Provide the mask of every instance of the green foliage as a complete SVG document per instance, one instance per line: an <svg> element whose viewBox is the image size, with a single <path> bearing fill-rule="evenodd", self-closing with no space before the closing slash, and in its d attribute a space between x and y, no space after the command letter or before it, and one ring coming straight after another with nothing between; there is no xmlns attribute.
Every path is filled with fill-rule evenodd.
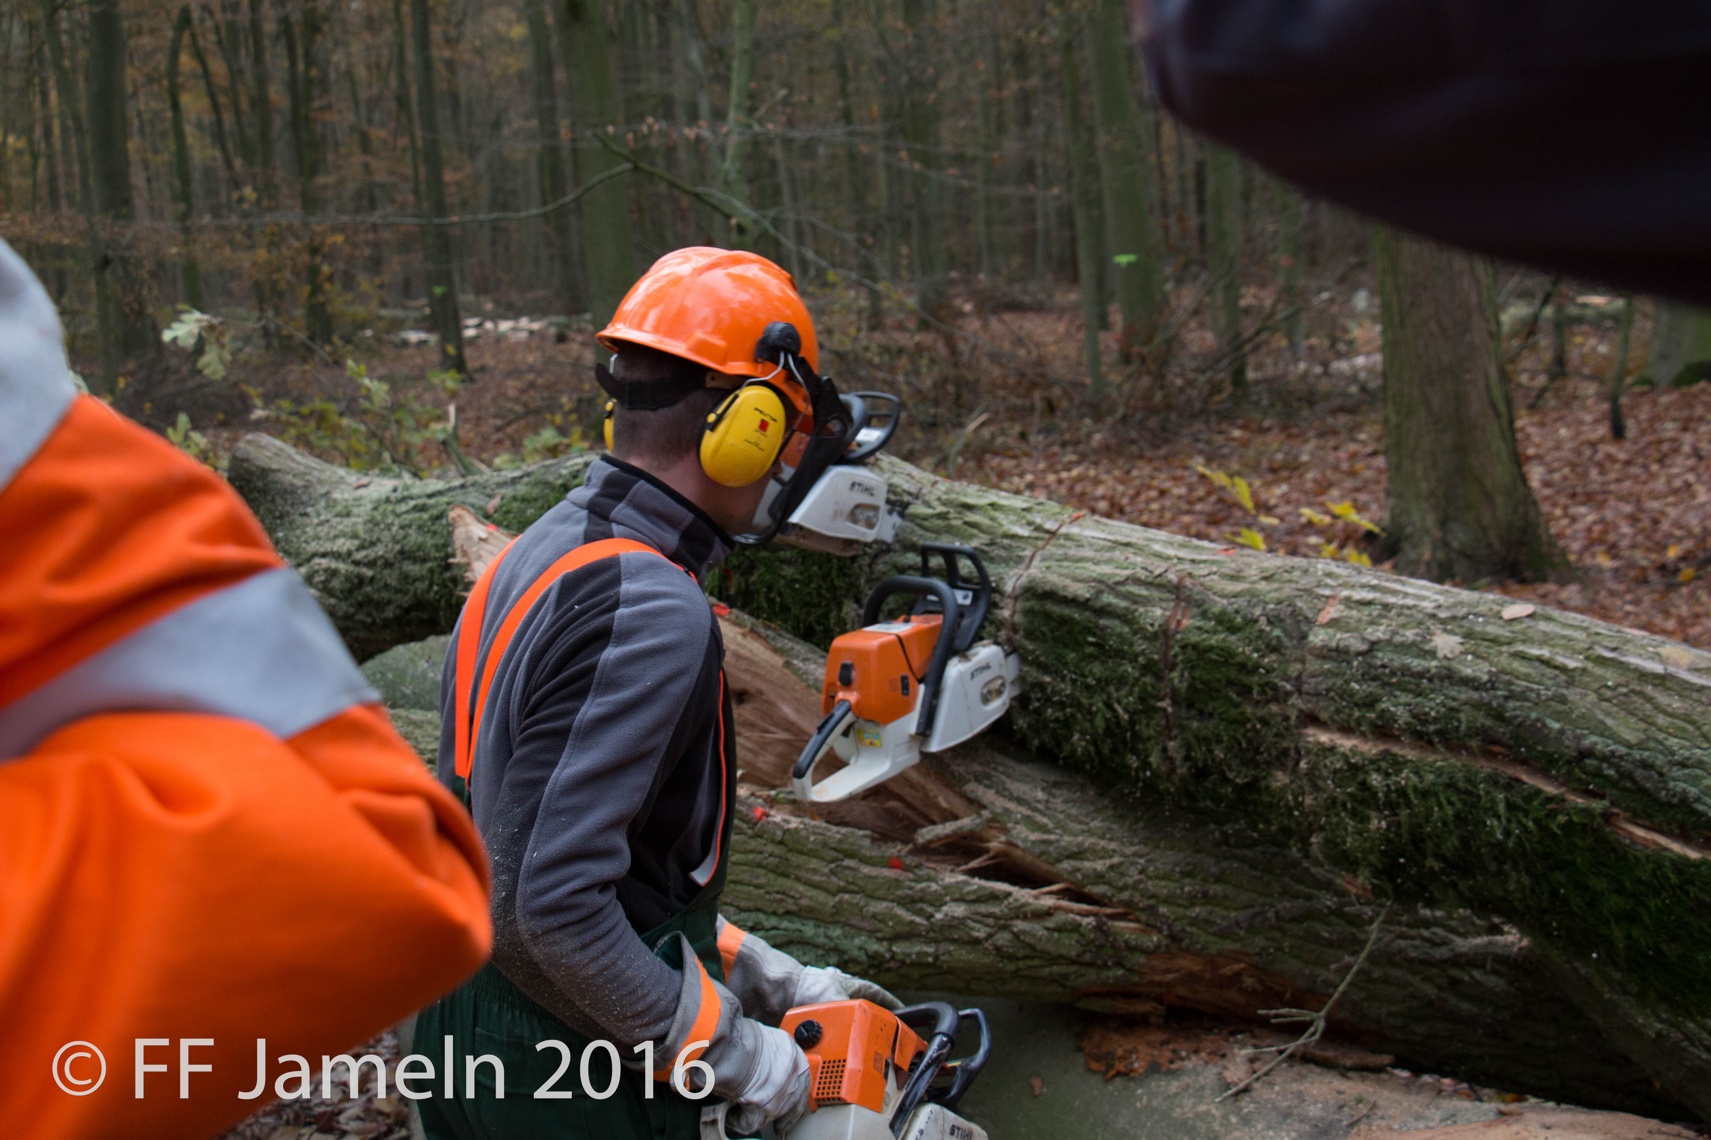
<svg viewBox="0 0 1711 1140"><path fill-rule="evenodd" d="M587 442L580 426L573 426L567 435L561 429L563 416L553 416L547 424L523 440L521 455L508 452L500 454L490 464L496 470L510 470L587 448Z"/></svg>
<svg viewBox="0 0 1711 1140"><path fill-rule="evenodd" d="M227 375L232 359L228 327L221 319L199 311L187 305L179 305L179 316L160 335L163 342L197 354L195 365L202 374L213 380L223 380Z"/></svg>
<svg viewBox="0 0 1711 1140"><path fill-rule="evenodd" d="M187 413L180 411L174 424L166 429L166 438L175 446L199 462L223 471L224 459L202 434L194 429Z"/></svg>
<svg viewBox="0 0 1711 1140"><path fill-rule="evenodd" d="M449 411L428 394L455 396L464 381L455 371L429 371L423 385L402 386L370 375L366 364L346 359L345 376L356 385L357 395L353 404L342 404L324 396L306 400L278 399L266 407L267 418L279 427L279 434L285 441L358 470L401 471L416 474L439 464L453 429Z"/></svg>

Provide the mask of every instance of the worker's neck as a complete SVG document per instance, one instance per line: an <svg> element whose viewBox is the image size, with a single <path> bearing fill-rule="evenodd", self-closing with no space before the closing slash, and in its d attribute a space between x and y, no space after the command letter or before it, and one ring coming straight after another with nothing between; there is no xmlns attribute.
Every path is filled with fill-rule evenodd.
<svg viewBox="0 0 1711 1140"><path fill-rule="evenodd" d="M732 522L729 490L716 483L707 476L696 455L691 454L669 465L661 464L643 457L632 458L624 457L623 461L651 475L693 504L729 534L744 528L740 523L733 527Z"/></svg>

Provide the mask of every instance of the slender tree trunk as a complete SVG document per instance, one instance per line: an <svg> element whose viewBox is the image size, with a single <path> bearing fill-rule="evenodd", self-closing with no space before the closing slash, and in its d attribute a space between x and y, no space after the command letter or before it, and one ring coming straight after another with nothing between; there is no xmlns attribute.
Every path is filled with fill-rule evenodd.
<svg viewBox="0 0 1711 1140"><path fill-rule="evenodd" d="M194 199L189 151L180 97L180 57L185 36L191 25L191 13L187 4L180 8L175 21L166 63L166 83L170 114L175 178L180 226L180 264L186 300L194 308L200 310L204 308L199 266L196 259L189 224L194 211Z"/></svg>
<svg viewBox="0 0 1711 1140"><path fill-rule="evenodd" d="M411 0L417 114L420 130L422 210L431 219L447 217L442 151L432 49L429 0ZM421 227L424 267L433 322L441 341L441 366L466 378L469 374L465 356L460 313L449 230L445 225L432 224Z"/></svg>
<svg viewBox="0 0 1711 1140"><path fill-rule="evenodd" d="M1206 196L1207 272L1211 320L1225 372L1237 397L1244 394L1248 385L1245 348L1243 349L1240 301L1244 225L1241 159L1232 151L1213 143L1206 146Z"/></svg>
<svg viewBox="0 0 1711 1140"><path fill-rule="evenodd" d="M1065 34L1061 48L1067 141L1071 159L1070 168L1084 329L1084 362L1089 384L1089 401L1096 409L1107 398L1099 336L1103 311L1100 283L1103 260L1102 237L1094 204L1099 192L1095 143L1085 119L1083 108L1084 92L1072 34Z"/></svg>
<svg viewBox="0 0 1711 1140"><path fill-rule="evenodd" d="M155 347L143 270L129 251L128 225L134 218L128 138L125 29L117 0L92 0L89 11L88 98L94 225L93 246L103 394L114 392L118 376Z"/></svg>
<svg viewBox="0 0 1711 1140"><path fill-rule="evenodd" d="M529 0L527 7L533 92L538 144L538 177L543 203L557 202L567 194L567 188L555 77L552 37L544 0ZM568 208L560 208L547 215L543 228L551 255L552 272L561 306L568 315L584 310L573 238L573 216Z"/></svg>
<svg viewBox="0 0 1711 1140"><path fill-rule="evenodd" d="M562 62L569 76L573 116L578 137L588 137L622 122L619 97L611 66L607 30L602 10L596 0L559 0L554 10ZM582 198L582 243L589 308L596 328L604 326L635 277L631 234L629 189L626 179L610 178ZM620 164L620 160L602 147L593 145L581 156L579 176L590 180Z"/></svg>
<svg viewBox="0 0 1711 1140"><path fill-rule="evenodd" d="M947 252L938 170L940 166L937 56L939 51L935 0L902 0L901 11L911 50L901 128L911 174L909 184L911 207L911 258L917 281L917 305L928 316L940 317L948 305Z"/></svg>
<svg viewBox="0 0 1711 1140"><path fill-rule="evenodd" d="M1286 343L1291 356L1299 357L1303 349L1305 300L1302 294L1303 218L1303 201L1300 192L1282 179L1271 177L1270 182L1277 228L1277 265L1278 301L1284 307Z"/></svg>
<svg viewBox="0 0 1711 1140"><path fill-rule="evenodd" d="M281 13L279 24L287 55L287 74L291 135L296 168L300 208L306 217L313 217L321 211L317 183L320 171L320 147L314 116L319 72L316 50L323 26L317 0L297 0L301 23L294 24L289 13ZM308 336L315 344L328 345L333 341L333 321L326 294L331 271L324 261L322 244L312 224L305 243L306 261L305 316Z"/></svg>
<svg viewBox="0 0 1711 1140"><path fill-rule="evenodd" d="M1383 325L1385 437L1388 468L1386 534L1379 550L1407 574L1439 580L1540 579L1560 569L1565 562L1546 529L1522 469L1514 432L1512 406L1500 359L1501 348L1490 266L1428 242L1384 229L1376 238Z"/></svg>
<svg viewBox="0 0 1711 1140"><path fill-rule="evenodd" d="M721 191L743 206L752 208L752 191L747 164L747 143L754 126L750 120L750 88L753 76L755 0L732 0L732 43L726 145L719 180ZM745 217L733 216L730 223L733 244L742 247L751 246L755 239L751 222Z"/></svg>
<svg viewBox="0 0 1711 1140"><path fill-rule="evenodd" d="M1621 405L1621 399L1625 386L1629 359L1634 312L1634 296L1626 293L1623 300L1615 358L1607 385L1610 430L1613 440L1623 440L1626 436L1626 427Z"/></svg>
<svg viewBox="0 0 1711 1140"><path fill-rule="evenodd" d="M1137 362L1157 337L1164 303L1153 197L1153 179L1146 151L1147 129L1131 78L1128 27L1122 0L1097 0L1089 44L1094 111L1099 133L1103 197L1115 291L1122 322L1119 334L1120 353L1125 362Z"/></svg>
<svg viewBox="0 0 1711 1140"><path fill-rule="evenodd" d="M229 184L229 192L235 193L240 186L241 182L228 140L223 111L207 60L199 41L194 22L187 29L189 43L201 74L213 121L213 131L215 140Z"/></svg>
<svg viewBox="0 0 1711 1140"><path fill-rule="evenodd" d="M53 69L61 116L62 154L69 167L75 158L75 181L78 191L78 206L85 212L93 211L92 169L88 138L83 110L83 93L75 82L58 26L58 5L52 0L41 0L44 33ZM64 126L68 122L70 127L70 139L66 140Z"/></svg>

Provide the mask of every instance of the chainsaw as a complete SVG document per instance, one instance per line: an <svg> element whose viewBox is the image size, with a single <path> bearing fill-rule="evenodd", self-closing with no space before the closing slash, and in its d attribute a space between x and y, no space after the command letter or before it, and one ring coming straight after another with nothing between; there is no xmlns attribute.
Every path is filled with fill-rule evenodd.
<svg viewBox="0 0 1711 1140"><path fill-rule="evenodd" d="M821 473L778 531L778 539L787 544L840 555L855 554L865 542L890 542L900 520L896 512L887 508L887 482L864 465L888 443L900 422L901 402L895 395L865 391L840 395L850 421L849 443L845 451ZM758 515L765 516L772 508L771 495L777 491L777 483L769 485L769 497L762 502Z"/></svg>
<svg viewBox="0 0 1711 1140"><path fill-rule="evenodd" d="M823 718L791 771L797 798L809 804L835 802L874 786L914 765L923 752L938 752L969 739L988 727L1005 712L1016 689L1019 669L1017 655L992 642L974 643L990 607L993 584L977 552L965 546L925 542L921 548L921 575L895 575L879 583L866 600L862 628L836 638L828 654L823 689ZM897 594L917 597L911 613L891 621L879 620L884 603ZM829 752L846 764L817 784L813 772ZM930 576L930 556L936 554L943 560L943 576ZM964 560L973 568L974 582L964 581L960 569Z"/></svg>
<svg viewBox="0 0 1711 1140"><path fill-rule="evenodd" d="M990 1057L990 1035L984 1015L979 1009L958 1010L944 1002L928 1002L891 1012L861 999L795 1007L780 1023L807 1055L810 1074L810 1111L787 1131L779 1132L779 1140L987 1140L986 1131L957 1114L961 1099ZM724 1124L728 1103L705 1108L701 1121L701 1140L725 1140ZM978 1041L969 1055L952 1060L960 1026L966 1021L978 1028Z"/></svg>

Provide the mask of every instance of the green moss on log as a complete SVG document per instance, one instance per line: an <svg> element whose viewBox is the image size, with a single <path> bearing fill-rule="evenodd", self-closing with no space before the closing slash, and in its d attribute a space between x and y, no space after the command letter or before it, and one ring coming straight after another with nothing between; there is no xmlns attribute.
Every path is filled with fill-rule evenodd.
<svg viewBox="0 0 1711 1140"><path fill-rule="evenodd" d="M779 545L739 547L710 577L708 591L733 607L753 616L778 625L812 644L824 648L838 635L849 630L859 617L858 602L864 592L865 575L861 560Z"/></svg>

